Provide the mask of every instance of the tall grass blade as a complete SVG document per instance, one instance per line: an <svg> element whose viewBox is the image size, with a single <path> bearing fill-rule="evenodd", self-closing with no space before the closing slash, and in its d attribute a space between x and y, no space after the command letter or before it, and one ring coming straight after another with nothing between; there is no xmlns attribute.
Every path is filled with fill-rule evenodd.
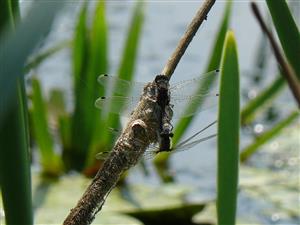
<svg viewBox="0 0 300 225"><path fill-rule="evenodd" d="M6 224L33 224L33 219L31 193L30 159L28 137L28 129L26 129L26 120L27 114L25 114L27 106L24 101L25 93L20 80L16 85L17 93L11 97L15 104L8 110L10 110L6 115L5 120L1 123L0 132L0 144L1 148L0 153L0 182L5 215Z"/></svg>
<svg viewBox="0 0 300 225"><path fill-rule="evenodd" d="M14 30L17 23L17 20L19 20L19 1L17 0L4 0L0 1L0 7L1 11L0 18L0 33L7 32L7 30Z"/></svg>
<svg viewBox="0 0 300 225"><path fill-rule="evenodd" d="M13 33L7 33L0 38L0 59L1 63L0 80L0 89L1 95L0 110L0 124L2 123L6 113L10 112L10 108L13 104L12 97L16 91L16 85L15 85L17 77L22 75L24 65L29 55L42 38L48 33L57 10L62 7L64 1L58 1L52 2L46 1L48 2L38 2L33 5L32 9L28 12L27 16L22 23L18 25L16 31Z"/></svg>
<svg viewBox="0 0 300 225"><path fill-rule="evenodd" d="M299 30L295 21L291 13L285 0L266 0L274 24L280 41L283 49L287 58L291 65L294 69L297 75L299 82L300 80L300 65L299 61L300 57L300 35Z"/></svg>
<svg viewBox="0 0 300 225"><path fill-rule="evenodd" d="M92 101L88 99L89 85L85 83L87 79L88 73L89 51L89 45L87 23L87 2L85 2L83 6L79 15L77 24L74 35L72 54L73 76L74 93L75 99L75 105L73 115L72 114L71 130L64 130L72 132L70 135L66 134L63 136L70 136L72 145L70 149L64 146L64 154L69 162L68 164L69 166L65 169L76 169L81 170L83 166L85 159L85 152L88 148L91 134L91 129L88 124L89 116L88 112L92 109L87 109L87 102Z"/></svg>
<svg viewBox="0 0 300 225"><path fill-rule="evenodd" d="M239 148L239 139L240 117L239 112L240 104L239 81L239 68L236 41L233 32L229 31L226 36L221 66L221 75L219 107L218 130L218 165L217 188L217 210L218 224L229 224L234 225L235 221L237 196L238 178Z"/></svg>
<svg viewBox="0 0 300 225"><path fill-rule="evenodd" d="M48 122L48 113L47 107L43 99L43 98L39 81L35 77L32 80L32 107L31 117L35 139L37 143L43 172L45 175L52 176L58 176L62 171L62 163L59 156L54 152L54 142L52 137L49 131Z"/></svg>
<svg viewBox="0 0 300 225"><path fill-rule="evenodd" d="M245 161L256 152L259 148L260 147L269 141L281 132L283 129L291 124L299 117L299 113L300 112L296 111L294 112L293 112L286 118L277 124L269 130L265 132L260 136L252 143L244 149L243 148L241 155L240 154L240 159L243 163Z"/></svg>
<svg viewBox="0 0 300 225"><path fill-rule="evenodd" d="M87 2L83 7L80 14L74 38L73 59L74 80L75 88L75 109L72 120L71 133L72 131L72 151L69 155L73 158L73 167L79 170L83 169L86 164L90 159L91 146L93 146L95 138L100 132L103 125L101 125L100 111L94 107L94 103L96 99L104 94L104 88L97 83L97 77L101 74L106 73L108 69L107 50L107 28L105 12L105 0L97 2L94 15L92 19L91 29L88 29L87 22Z"/></svg>
<svg viewBox="0 0 300 225"><path fill-rule="evenodd" d="M90 165L94 162L96 154L101 146L101 136L105 131L103 118L98 110L94 105L96 99L101 96L104 96L105 88L98 83L97 79L100 74L103 74L108 72L109 65L108 60L108 45L109 47L108 38L108 25L106 19L106 10L105 1L100 1L97 5L93 22L91 33L91 44L90 48L91 54L90 66L91 72L91 76L90 84L93 88L91 102L92 107L91 110L91 119L90 123L93 124L93 132L91 138L91 144L88 152L88 156L87 160L86 165Z"/></svg>
<svg viewBox="0 0 300 225"><path fill-rule="evenodd" d="M6 224L33 224L31 193L30 171L28 145L27 110L23 77L21 77L23 66L28 56L41 37L45 35L54 17L55 12L58 6L61 6L62 2L46 6L37 3L29 13L27 18L17 28L13 33L12 31L16 26L15 22L18 14L18 1L5 1L10 8L7 21L10 26L5 31L1 30L2 35L0 41L0 58L1 62L0 87L1 92L0 119L1 146L0 157L0 180L6 220Z"/></svg>
<svg viewBox="0 0 300 225"><path fill-rule="evenodd" d="M271 102L279 92L279 91L283 89L285 82L285 80L282 75L279 75L272 83L257 96L252 100L249 101L243 108L241 112L241 123L244 125L249 123L253 121L257 112L262 109L262 107Z"/></svg>
<svg viewBox="0 0 300 225"><path fill-rule="evenodd" d="M62 41L51 47L42 52L39 53L30 58L25 66L24 71L25 74L29 72L30 70L35 68L37 67L43 62L56 53L67 47L71 47L72 43L71 41L67 40L63 41Z"/></svg>

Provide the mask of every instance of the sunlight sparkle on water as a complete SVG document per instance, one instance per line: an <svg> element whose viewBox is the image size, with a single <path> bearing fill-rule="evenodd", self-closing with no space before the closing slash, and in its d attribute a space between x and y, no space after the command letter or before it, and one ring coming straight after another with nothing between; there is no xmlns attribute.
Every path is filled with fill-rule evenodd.
<svg viewBox="0 0 300 225"><path fill-rule="evenodd" d="M254 127L254 132L257 134L261 134L264 130L264 126L261 124L256 124Z"/></svg>

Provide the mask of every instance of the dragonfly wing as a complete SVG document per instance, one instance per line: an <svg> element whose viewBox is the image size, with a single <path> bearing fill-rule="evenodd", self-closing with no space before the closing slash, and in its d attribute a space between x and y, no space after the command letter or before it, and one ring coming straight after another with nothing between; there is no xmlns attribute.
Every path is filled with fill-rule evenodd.
<svg viewBox="0 0 300 225"><path fill-rule="evenodd" d="M157 144L150 144L146 150L143 155L143 158L146 160L150 160L154 158L156 156L159 149L159 145Z"/></svg>
<svg viewBox="0 0 300 225"><path fill-rule="evenodd" d="M217 105L218 99L218 94L212 94L214 93L205 95L185 96L179 96L171 98L170 104L173 105L173 118L175 118L188 117L201 111L203 111L211 108Z"/></svg>
<svg viewBox="0 0 300 225"><path fill-rule="evenodd" d="M218 70L214 70L214 71L209 72L198 77L192 79L184 80L180 82L176 83L170 87L171 97L185 95L185 96L200 95L207 95L212 89L216 89L217 85L218 82L214 82L219 76L218 77L219 72Z"/></svg>
<svg viewBox="0 0 300 225"><path fill-rule="evenodd" d="M116 96L112 96L110 97L101 97L96 100L95 105L96 107L101 109L107 112L111 112L116 114L129 115L133 110L139 101L139 97L130 97Z"/></svg>
<svg viewBox="0 0 300 225"><path fill-rule="evenodd" d="M146 84L147 83L129 81L122 79L118 78L117 76L113 76L105 74L101 74L97 79L97 80L101 85L105 86L107 90L113 90L114 93L105 93L108 95L112 95L116 94L124 96L140 96L142 93L143 88Z"/></svg>
<svg viewBox="0 0 300 225"><path fill-rule="evenodd" d="M212 134L214 135L210 135L203 138L198 139L194 141L184 144L181 145L180 143L176 146L175 147L172 151L172 153L178 152L182 151L187 150L199 144L200 143L213 138L217 136L217 134Z"/></svg>

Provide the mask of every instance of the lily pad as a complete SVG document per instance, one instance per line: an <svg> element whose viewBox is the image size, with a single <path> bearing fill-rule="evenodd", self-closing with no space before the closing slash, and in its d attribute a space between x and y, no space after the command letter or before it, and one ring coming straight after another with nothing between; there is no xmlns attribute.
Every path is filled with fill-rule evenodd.
<svg viewBox="0 0 300 225"><path fill-rule="evenodd" d="M124 191L115 188L109 196L100 213L96 217L94 223L99 224L147 224L151 223L160 224L166 224L170 223L175 224L192 224L191 219L193 215L203 210L205 203L189 203L184 200L186 194L190 193L191 188L174 184L162 185L164 186L154 187L143 185L132 185L129 189L124 200ZM56 181L47 181L35 176L33 179L33 194L35 213L35 223L48 224L61 224L69 212L70 209L74 207L84 191L89 184L90 180L78 174L63 177Z"/></svg>

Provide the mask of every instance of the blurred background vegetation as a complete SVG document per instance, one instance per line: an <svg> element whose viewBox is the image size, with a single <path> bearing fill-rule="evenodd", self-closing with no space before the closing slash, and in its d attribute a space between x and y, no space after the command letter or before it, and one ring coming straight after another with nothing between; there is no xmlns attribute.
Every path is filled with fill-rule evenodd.
<svg viewBox="0 0 300 225"><path fill-rule="evenodd" d="M115 74L121 79L149 81L160 71L201 2L183 4L175 2L169 4L143 1L120 3L100 1L65 3L34 3L30 1L2 0L0 24L1 68L1 106L0 115L1 135L0 166L2 202L0 216L1 223L6 213L6 224L33 224L33 211L36 223L61 223L71 207L75 205L88 183L104 162L96 159L95 154L112 148L118 134L109 131L110 127L121 131L123 117L115 114L106 114L94 106L95 99L106 94L105 87L97 83L97 77L103 73ZM215 4L184 57L174 76L177 81L191 78L189 74L196 76L220 68L226 33L231 28L235 33L238 48L241 86L240 185L237 215L237 223L266 224L298 224L300 219L297 197L299 193L299 110L273 57L266 36L262 34L250 11L249 2L233 2L229 1ZM175 154L163 154L150 161L143 161L134 169L126 173L104 207L104 213L97 218L97 223L164 224L174 222L185 224L216 224L215 199L216 146L211 142L198 145L198 151ZM266 20L282 47L282 51L300 80L299 60L300 56L299 18L300 6L294 1L289 2L289 8L284 0L270 1L260 2L259 6L265 10ZM182 118L175 122L173 145L179 144L180 140L217 118L216 109L197 115ZM207 87L212 86L216 80L209 80ZM203 111L200 101L197 110Z"/></svg>

